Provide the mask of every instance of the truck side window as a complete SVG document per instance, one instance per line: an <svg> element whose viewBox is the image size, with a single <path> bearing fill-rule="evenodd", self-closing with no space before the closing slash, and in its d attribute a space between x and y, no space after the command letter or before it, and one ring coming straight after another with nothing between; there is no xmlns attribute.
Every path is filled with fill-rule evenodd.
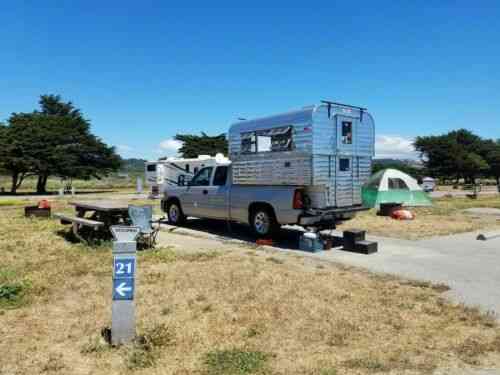
<svg viewBox="0 0 500 375"><path fill-rule="evenodd" d="M156 170L156 164L150 164L148 165L147 166L147 171L150 172L155 172Z"/></svg>
<svg viewBox="0 0 500 375"><path fill-rule="evenodd" d="M209 186L210 184L210 178L212 174L213 168L214 167L208 167L201 169L197 175L192 178L190 185L193 186Z"/></svg>
<svg viewBox="0 0 500 375"><path fill-rule="evenodd" d="M228 169L229 168L225 166L221 166L217 168L215 172L213 184L215 186L223 186L226 184Z"/></svg>
<svg viewBox="0 0 500 375"><path fill-rule="evenodd" d="M343 121L342 124L342 143L345 144L352 144L352 122L348 121Z"/></svg>

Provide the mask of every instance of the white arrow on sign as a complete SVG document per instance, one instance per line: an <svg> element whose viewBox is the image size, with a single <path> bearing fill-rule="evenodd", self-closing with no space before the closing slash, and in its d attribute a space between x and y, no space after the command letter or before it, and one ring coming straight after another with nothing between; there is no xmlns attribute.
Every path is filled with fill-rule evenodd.
<svg viewBox="0 0 500 375"><path fill-rule="evenodd" d="M128 285L124 282L123 282L115 289L118 294L123 297L125 296L125 292L129 292L132 291L132 287L128 286L125 285Z"/></svg>

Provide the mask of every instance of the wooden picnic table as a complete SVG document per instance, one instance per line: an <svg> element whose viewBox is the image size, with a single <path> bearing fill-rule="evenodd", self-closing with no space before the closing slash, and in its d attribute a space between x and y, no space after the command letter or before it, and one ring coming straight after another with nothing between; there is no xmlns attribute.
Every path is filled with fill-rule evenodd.
<svg viewBox="0 0 500 375"><path fill-rule="evenodd" d="M73 220L80 225L74 226L74 231L79 232L85 226L89 226L93 223L99 225L93 229L97 229L101 237L111 237L110 226L120 224L129 224L130 218L129 220L128 209L129 203L115 200L98 200L94 201L80 201L70 202L69 204L75 207L76 217L84 220ZM81 234L75 233L81 240L82 238Z"/></svg>

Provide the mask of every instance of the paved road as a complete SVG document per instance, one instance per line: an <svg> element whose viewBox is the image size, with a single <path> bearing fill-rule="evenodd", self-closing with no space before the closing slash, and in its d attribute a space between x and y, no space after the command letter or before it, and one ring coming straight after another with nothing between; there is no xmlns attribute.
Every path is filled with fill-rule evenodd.
<svg viewBox="0 0 500 375"><path fill-rule="evenodd" d="M486 241L476 241L477 233L468 233L419 241L412 241L371 237L367 238L379 241L379 252L371 255L364 255L338 250L325 251L315 254L300 252L304 255L360 267L376 272L388 273L408 278L418 279L447 284L452 288L448 295L457 301L479 306L484 310L500 313L500 237ZM228 243L247 242L255 243L244 226L233 225L233 231L230 235L226 230L224 223L207 220L191 220L188 228L165 227L169 229L175 228L175 233L183 234L182 243L188 241L194 245L214 249ZM281 238L273 249L285 252L298 253L297 244L300 233L294 230L287 230L282 233ZM162 234L163 240L171 244L179 242L178 236L167 236Z"/></svg>

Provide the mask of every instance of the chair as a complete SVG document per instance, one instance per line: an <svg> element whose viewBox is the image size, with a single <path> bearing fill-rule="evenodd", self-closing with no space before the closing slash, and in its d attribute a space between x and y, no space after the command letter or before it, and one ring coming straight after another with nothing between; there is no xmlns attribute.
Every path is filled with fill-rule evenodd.
<svg viewBox="0 0 500 375"><path fill-rule="evenodd" d="M128 205L128 212L132 225L136 226L140 228L140 232L138 240L143 243L150 248L154 247L156 240L160 227L158 226L155 228L153 225L153 209L151 205L142 206Z"/></svg>

